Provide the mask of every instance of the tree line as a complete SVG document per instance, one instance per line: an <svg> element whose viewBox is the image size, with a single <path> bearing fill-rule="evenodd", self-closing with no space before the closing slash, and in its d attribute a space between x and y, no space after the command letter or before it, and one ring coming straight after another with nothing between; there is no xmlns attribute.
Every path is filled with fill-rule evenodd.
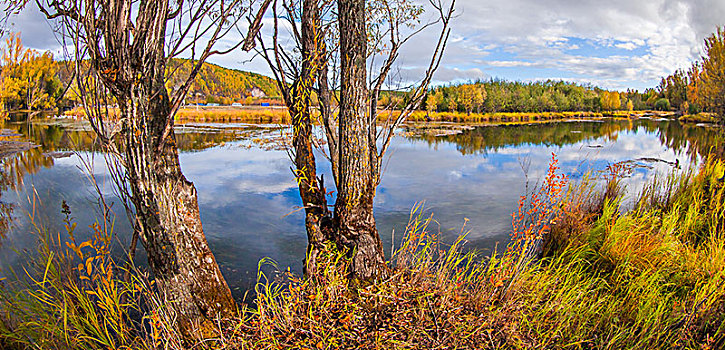
<svg viewBox="0 0 725 350"><path fill-rule="evenodd" d="M725 27L720 27L704 40L704 54L686 70L680 69L668 76L662 78L656 89L657 102L661 108L673 109L685 114L695 114L701 112L708 112L716 114L721 120L725 118Z"/></svg>
<svg viewBox="0 0 725 350"><path fill-rule="evenodd" d="M80 93L74 77L74 63L70 61L56 60L50 51L42 52L24 47L19 33L9 33L1 50L2 58L0 62L0 111L37 111L73 107L81 103ZM216 103L227 105L234 103L253 104L257 97L279 98L280 93L274 80L261 74L226 68L205 61L196 74L185 102L189 104L196 103ZM169 92L179 88L183 83L185 78L196 63L188 59L174 58L165 70L166 85ZM83 70L88 70L89 62L85 60L80 63Z"/></svg>
<svg viewBox="0 0 725 350"><path fill-rule="evenodd" d="M606 90L598 87L563 81L552 80L528 82L513 81L507 81L499 79L491 79L486 81L480 81L432 88L427 96L423 107L429 113L437 112L484 113L510 112L529 113L552 112L577 112L584 111L601 112L621 110L629 111L638 110L657 109L657 99L650 98L657 95L653 89L648 89L643 94L635 90L628 90L624 92Z"/></svg>

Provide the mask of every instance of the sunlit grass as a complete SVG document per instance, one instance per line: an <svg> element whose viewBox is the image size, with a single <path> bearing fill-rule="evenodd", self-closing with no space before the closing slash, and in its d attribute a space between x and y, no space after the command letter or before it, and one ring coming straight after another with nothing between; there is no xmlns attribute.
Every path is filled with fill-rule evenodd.
<svg viewBox="0 0 725 350"><path fill-rule="evenodd" d="M725 345L725 187L720 179L725 169L721 161L707 161L697 173L676 175L651 183L639 195L632 211L621 211L622 190L614 166L601 182L592 176L572 185L558 173L554 160L543 186L524 196L513 218L515 230L508 250L486 254L466 248L466 233L447 245L432 228L432 217L419 205L413 208L403 241L391 257L391 277L365 285L348 281L348 259L331 245L320 260L321 273L313 279L302 279L288 272L272 273L267 258L260 263L255 302L244 308L237 322L217 339L190 343L197 347L226 347L252 349L332 349L511 348L622 349L721 348ZM107 248L107 234L92 226L93 237L87 242L70 241L62 249L52 240L41 241L36 257L16 280L3 284L0 345L22 348L180 348L182 343L171 327L173 319L150 283L135 269L129 281L124 281ZM68 219L68 232L76 230Z"/></svg>
<svg viewBox="0 0 725 350"><path fill-rule="evenodd" d="M180 109L176 115L176 119L180 121L213 122L250 122L261 123L290 124L291 120L287 108L252 107L242 108L230 107L222 108L206 107L198 109L190 107Z"/></svg>
<svg viewBox="0 0 725 350"><path fill-rule="evenodd" d="M682 115L679 119L679 121L689 123L717 123L721 120L714 113L710 113L700 112L702 113Z"/></svg>
<svg viewBox="0 0 725 350"><path fill-rule="evenodd" d="M428 113L421 110L416 110L406 120L412 122L448 122L471 123L498 122L527 122L585 118L586 119L595 119L608 117L621 118L637 117L649 113L668 115L672 114L650 111L639 111L632 113L625 111L597 112L507 112L485 113L441 112ZM176 120L180 121L209 122L239 122L262 123L291 124L291 120L287 109L282 107L265 107L255 106L233 107L229 106L211 107L201 107L187 106L179 110L176 115ZM401 112L396 110L380 110L377 118L382 121L397 117ZM64 114L80 118L84 117L85 113L82 108L76 108ZM312 110L315 115L319 114L316 110ZM114 112L113 107L110 112Z"/></svg>

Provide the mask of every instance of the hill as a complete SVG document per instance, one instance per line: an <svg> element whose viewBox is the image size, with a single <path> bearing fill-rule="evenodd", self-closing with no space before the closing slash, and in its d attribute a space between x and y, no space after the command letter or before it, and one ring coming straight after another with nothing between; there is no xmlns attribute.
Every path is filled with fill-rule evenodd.
<svg viewBox="0 0 725 350"><path fill-rule="evenodd" d="M280 93L274 79L260 74L235 69L225 68L215 64L204 63L188 94L187 101L191 103L211 103L230 104L235 102L244 103L250 103L252 99L265 98L279 98ZM167 68L169 77L167 83L167 88L177 88L183 83L182 79L187 76L192 67L192 61L183 59L174 59Z"/></svg>
<svg viewBox="0 0 725 350"><path fill-rule="evenodd" d="M188 104L197 103L205 104L209 103L230 104L234 103L255 104L261 100L267 102L281 98L275 80L264 75L235 69L225 68L215 64L204 63L194 81L193 85L187 95L186 101ZM173 59L167 68L167 87L170 91L181 86L192 67L192 61L184 59ZM59 86L64 87L71 83L73 66L66 61L56 61L51 68ZM64 96L63 101L59 100L59 96L55 96L60 105L70 107L77 105L73 85L70 92Z"/></svg>

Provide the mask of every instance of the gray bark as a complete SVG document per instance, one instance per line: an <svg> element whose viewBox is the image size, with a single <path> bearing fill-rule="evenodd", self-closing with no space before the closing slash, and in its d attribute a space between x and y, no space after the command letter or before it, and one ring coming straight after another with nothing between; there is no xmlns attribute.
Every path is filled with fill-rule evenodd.
<svg viewBox="0 0 725 350"><path fill-rule="evenodd" d="M337 181L338 197L335 206L335 221L338 232L338 239L351 250L352 258L351 273L357 278L363 280L373 280L386 276L387 270L382 245L377 230L373 213L373 204L378 178L377 165L377 150L375 142L375 115L371 115L368 102L366 63L367 37L365 22L365 0L340 0L338 6L341 59L341 90L340 95L338 161Z"/></svg>

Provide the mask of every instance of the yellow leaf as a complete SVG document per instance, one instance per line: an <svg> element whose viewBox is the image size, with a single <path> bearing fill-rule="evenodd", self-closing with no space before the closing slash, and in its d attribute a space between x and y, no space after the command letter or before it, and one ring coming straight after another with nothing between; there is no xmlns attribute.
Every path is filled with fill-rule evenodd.
<svg viewBox="0 0 725 350"><path fill-rule="evenodd" d="M92 271L92 266L91 264L94 258L93 257L89 257L86 261L86 271L88 275L91 275Z"/></svg>

